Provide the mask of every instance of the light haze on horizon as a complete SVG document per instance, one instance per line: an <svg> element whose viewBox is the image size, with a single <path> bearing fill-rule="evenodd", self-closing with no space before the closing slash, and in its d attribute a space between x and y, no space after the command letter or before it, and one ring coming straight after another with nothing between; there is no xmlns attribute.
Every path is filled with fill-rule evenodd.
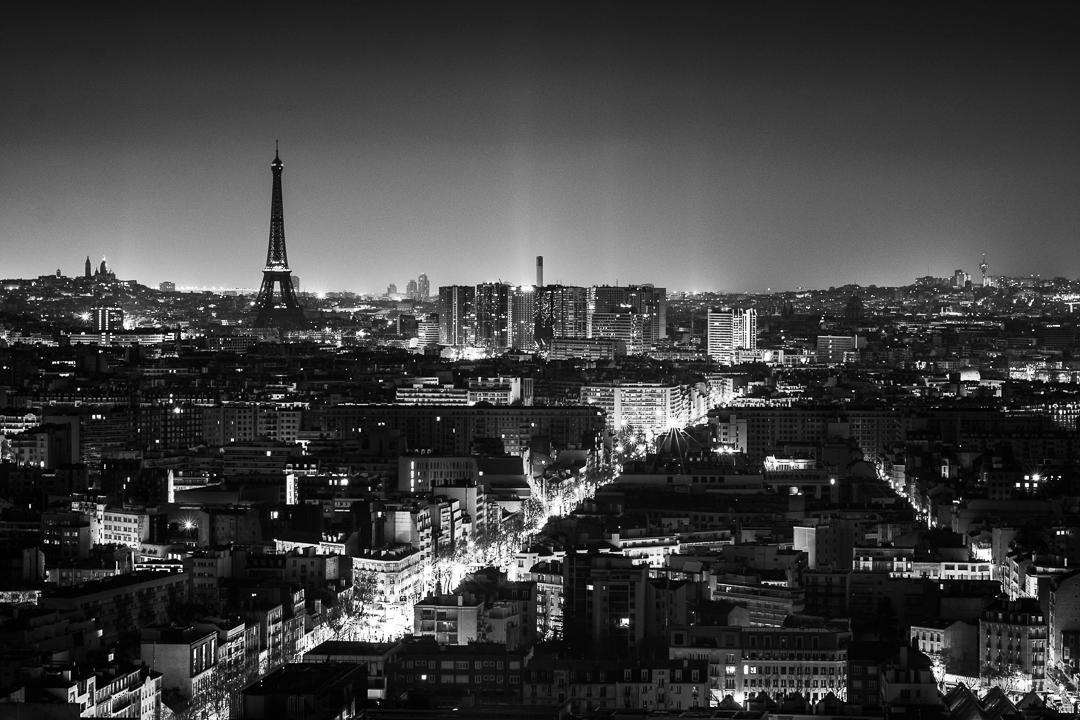
<svg viewBox="0 0 1080 720"><path fill-rule="evenodd" d="M258 287L266 251L274 142L280 139L288 258L305 291L381 292L426 272L433 285L533 281L535 255L545 256L545 281L579 285L650 282L674 290L761 291L848 284L903 285L924 274L975 273L984 252L994 274L1080 277L1080 95L1080 58L1067 5L1013 5L991 10L976 4L718 5L707 11L692 5L597 3L552 11L542 4L425 6L376 3L260 13L258 5L153 6L113 3L12 17L0 30L0 200L0 277L80 274L87 254L95 265L105 256L120 278L182 286Z"/></svg>

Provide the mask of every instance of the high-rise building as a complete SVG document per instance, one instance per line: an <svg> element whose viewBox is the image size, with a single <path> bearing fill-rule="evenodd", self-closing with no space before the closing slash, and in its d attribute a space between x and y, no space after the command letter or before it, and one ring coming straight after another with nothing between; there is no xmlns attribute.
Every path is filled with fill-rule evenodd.
<svg viewBox="0 0 1080 720"><path fill-rule="evenodd" d="M612 286L593 286L588 289L588 301L589 324L587 328L588 337L592 337L591 319L594 313L617 313L632 312L649 318L650 334L644 338L644 342L649 345L666 336L666 312L667 308L666 289L656 287L650 284L642 285ZM628 347L628 352L633 353Z"/></svg>
<svg viewBox="0 0 1080 720"><path fill-rule="evenodd" d="M535 338L538 344L547 345L555 337L571 337L578 338L587 337L587 292L584 287L555 285L547 285L536 289L536 319Z"/></svg>
<svg viewBox="0 0 1080 720"><path fill-rule="evenodd" d="M92 267L91 262L89 256L87 256L85 262L84 277L88 279L92 277Z"/></svg>
<svg viewBox="0 0 1080 720"><path fill-rule="evenodd" d="M707 316L707 352L715 361L730 364L735 362L737 349L753 350L757 349L757 310L752 308L744 310L724 308L719 310L709 309Z"/></svg>
<svg viewBox="0 0 1080 720"><path fill-rule="evenodd" d="M283 164L276 149L271 167L273 177L271 219L267 255L262 284L255 305L256 316L254 323L256 327L300 328L306 325L305 317L297 299L287 258L283 217L282 178Z"/></svg>
<svg viewBox="0 0 1080 720"><path fill-rule="evenodd" d="M510 317L508 322L510 334L509 342L510 346L522 350L532 350L536 344L535 336L536 324L536 287L527 285L512 287L510 293Z"/></svg>
<svg viewBox="0 0 1080 720"><path fill-rule="evenodd" d="M475 312L474 307L476 290L474 286L451 285L439 287L439 343L443 345L459 346L473 344L475 340Z"/></svg>
<svg viewBox="0 0 1080 720"><path fill-rule="evenodd" d="M409 299L414 300L419 299L418 294L418 287L417 283L415 279L411 279L407 282L406 289L406 295Z"/></svg>
<svg viewBox="0 0 1080 720"><path fill-rule="evenodd" d="M425 301L430 297L430 283L427 274L420 274L417 280L417 285L418 299Z"/></svg>
<svg viewBox="0 0 1080 720"><path fill-rule="evenodd" d="M440 328L439 315L435 313L417 319L417 340L419 345L422 346L438 344L440 339Z"/></svg>
<svg viewBox="0 0 1080 720"><path fill-rule="evenodd" d="M511 319L510 302L510 285L502 283L485 283L475 286L474 304L475 344L493 348L505 348L510 346L510 323Z"/></svg>
<svg viewBox="0 0 1080 720"><path fill-rule="evenodd" d="M624 312L597 312L590 315L589 339L609 339L623 342L626 354L632 355L641 354L649 349L654 334L653 317L647 314L641 314L631 310Z"/></svg>

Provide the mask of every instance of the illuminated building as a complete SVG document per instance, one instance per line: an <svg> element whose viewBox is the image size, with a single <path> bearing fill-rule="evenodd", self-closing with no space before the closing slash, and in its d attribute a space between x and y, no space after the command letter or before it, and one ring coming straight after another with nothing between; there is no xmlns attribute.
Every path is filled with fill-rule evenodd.
<svg viewBox="0 0 1080 720"><path fill-rule="evenodd" d="M710 357L718 363L731 364L735 362L737 349L752 350L757 349L757 312L754 308L743 310L726 308L718 310L710 309L707 314L707 350Z"/></svg>
<svg viewBox="0 0 1080 720"><path fill-rule="evenodd" d="M395 388L395 403L399 405L414 406L464 406L469 404L468 390L463 388L457 388L451 385L441 385L437 383L419 382L408 386Z"/></svg>
<svg viewBox="0 0 1080 720"><path fill-rule="evenodd" d="M532 350L536 344L535 334L536 328L536 290L534 286L523 285L510 288L509 315L508 323L509 329L509 345L522 350Z"/></svg>
<svg viewBox="0 0 1080 720"><path fill-rule="evenodd" d="M421 598L423 585L423 570L427 562L419 550L411 545L405 544L370 552L365 552L353 557L353 576L365 576L370 579L373 595L371 604L380 605L411 606Z"/></svg>
<svg viewBox="0 0 1080 720"><path fill-rule="evenodd" d="M536 315L535 336L537 343L548 345L554 337L587 337L587 292L584 287L555 285L547 285L536 289Z"/></svg>
<svg viewBox="0 0 1080 720"><path fill-rule="evenodd" d="M93 308L93 318L95 331L100 333L115 332L123 330L124 311L121 308L113 306L98 306Z"/></svg>
<svg viewBox="0 0 1080 720"><path fill-rule="evenodd" d="M856 361L858 357L858 348L859 342L857 336L844 336L818 335L816 342L816 362L826 364L842 364Z"/></svg>
<svg viewBox="0 0 1080 720"><path fill-rule="evenodd" d="M437 313L423 317L417 321L417 341L419 346L435 345L439 343L440 335L440 324Z"/></svg>
<svg viewBox="0 0 1080 720"><path fill-rule="evenodd" d="M979 621L979 661L980 675L992 681L997 678L1014 672L1020 677L1017 690L1042 692L1045 687L1047 655L1047 621L1037 599L1025 598L1012 601L1000 599L987 607Z"/></svg>
<svg viewBox="0 0 1080 720"><path fill-rule="evenodd" d="M687 388L681 385L667 385L659 383L623 383L606 385L586 385L581 388L581 402L605 410L608 429L615 431L627 427L647 433L658 434L673 428L683 429L689 422L689 398Z"/></svg>
<svg viewBox="0 0 1080 720"><path fill-rule="evenodd" d="M138 549L142 543L148 541L150 536L149 515L146 511L113 507L109 507L104 510L101 535L101 542L105 544L119 544Z"/></svg>
<svg viewBox="0 0 1080 720"><path fill-rule="evenodd" d="M587 337L604 337L595 333L594 323L596 315L609 313L637 315L643 317L642 326L648 330L642 341L646 346L655 344L657 340L666 337L666 324L667 302L666 289L647 285L607 286L593 286L587 289L588 320L586 331ZM632 355L635 351L628 350Z"/></svg>
<svg viewBox="0 0 1080 720"><path fill-rule="evenodd" d="M533 379L526 377L501 377L476 378L469 381L468 388L468 404L474 405L480 402L485 402L495 405L510 405L516 403L526 406L533 406Z"/></svg>
<svg viewBox="0 0 1080 720"><path fill-rule="evenodd" d="M474 308L473 315L475 344L499 350L510 346L510 324L511 320L510 299L510 285L501 283L486 283L476 285L474 293Z"/></svg>
<svg viewBox="0 0 1080 720"><path fill-rule="evenodd" d="M414 615L413 635L417 637L432 637L441 645L466 645L473 641L482 640L480 632L480 620L484 605L484 601L469 594L430 596L415 604L413 609Z"/></svg>
<svg viewBox="0 0 1080 720"><path fill-rule="evenodd" d="M438 302L439 328L439 344L453 346L471 345L475 340L474 308L476 292L475 286L453 286L440 286Z"/></svg>
<svg viewBox="0 0 1080 720"><path fill-rule="evenodd" d="M537 636L541 639L549 639L562 635L563 621L563 582L561 562L554 561L536 562L524 575L524 579L536 584L535 604L537 608Z"/></svg>
<svg viewBox="0 0 1080 720"><path fill-rule="evenodd" d="M652 316L629 312L599 312L591 314L589 337L593 339L603 339L614 340L622 344L625 349L626 354L633 355L644 354L651 346L650 338L654 337L653 320Z"/></svg>
<svg viewBox="0 0 1080 720"><path fill-rule="evenodd" d="M847 695L847 645L852 633L843 623L825 623L802 627L768 628L748 628L729 625L700 625L675 629L670 652L672 659L709 659L709 674L708 681L713 701L718 702L729 694L739 704L762 692L775 696L795 693L813 703L823 699L830 693L841 699Z"/></svg>
<svg viewBox="0 0 1080 720"><path fill-rule="evenodd" d="M586 360L611 360L627 354L627 349L625 341L612 338L554 338L550 343L547 356L549 360L581 359Z"/></svg>
<svg viewBox="0 0 1080 720"><path fill-rule="evenodd" d="M421 494L433 492L434 488L461 482L473 483L477 481L479 475L475 456L442 456L425 454L419 455L398 456L398 490Z"/></svg>

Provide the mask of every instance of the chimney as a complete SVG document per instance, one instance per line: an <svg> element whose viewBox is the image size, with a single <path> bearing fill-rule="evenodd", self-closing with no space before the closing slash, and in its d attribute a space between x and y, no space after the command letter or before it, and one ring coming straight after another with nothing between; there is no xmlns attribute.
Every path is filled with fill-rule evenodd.
<svg viewBox="0 0 1080 720"><path fill-rule="evenodd" d="M539 254L536 258L536 287L543 287L543 256Z"/></svg>

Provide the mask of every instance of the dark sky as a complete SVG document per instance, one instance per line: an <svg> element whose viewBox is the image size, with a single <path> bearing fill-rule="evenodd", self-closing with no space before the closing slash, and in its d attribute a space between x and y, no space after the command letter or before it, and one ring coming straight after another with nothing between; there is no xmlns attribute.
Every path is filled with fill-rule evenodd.
<svg viewBox="0 0 1080 720"><path fill-rule="evenodd" d="M547 281L574 284L652 282L675 289L762 290L861 283L905 284L926 273L974 272L984 251L995 274L1080 277L1080 29L1062 4L888 3L765 3L685 5L658 2L593 4L323 4L286 12L273 4L102 3L5 19L0 35L0 277L81 272L84 258L107 258L120 277L152 284L169 279L182 286L257 287L267 246L274 140L281 139L289 262L305 290L381 291L426 271L433 285L489 281L532 282L534 256L544 254Z"/></svg>

